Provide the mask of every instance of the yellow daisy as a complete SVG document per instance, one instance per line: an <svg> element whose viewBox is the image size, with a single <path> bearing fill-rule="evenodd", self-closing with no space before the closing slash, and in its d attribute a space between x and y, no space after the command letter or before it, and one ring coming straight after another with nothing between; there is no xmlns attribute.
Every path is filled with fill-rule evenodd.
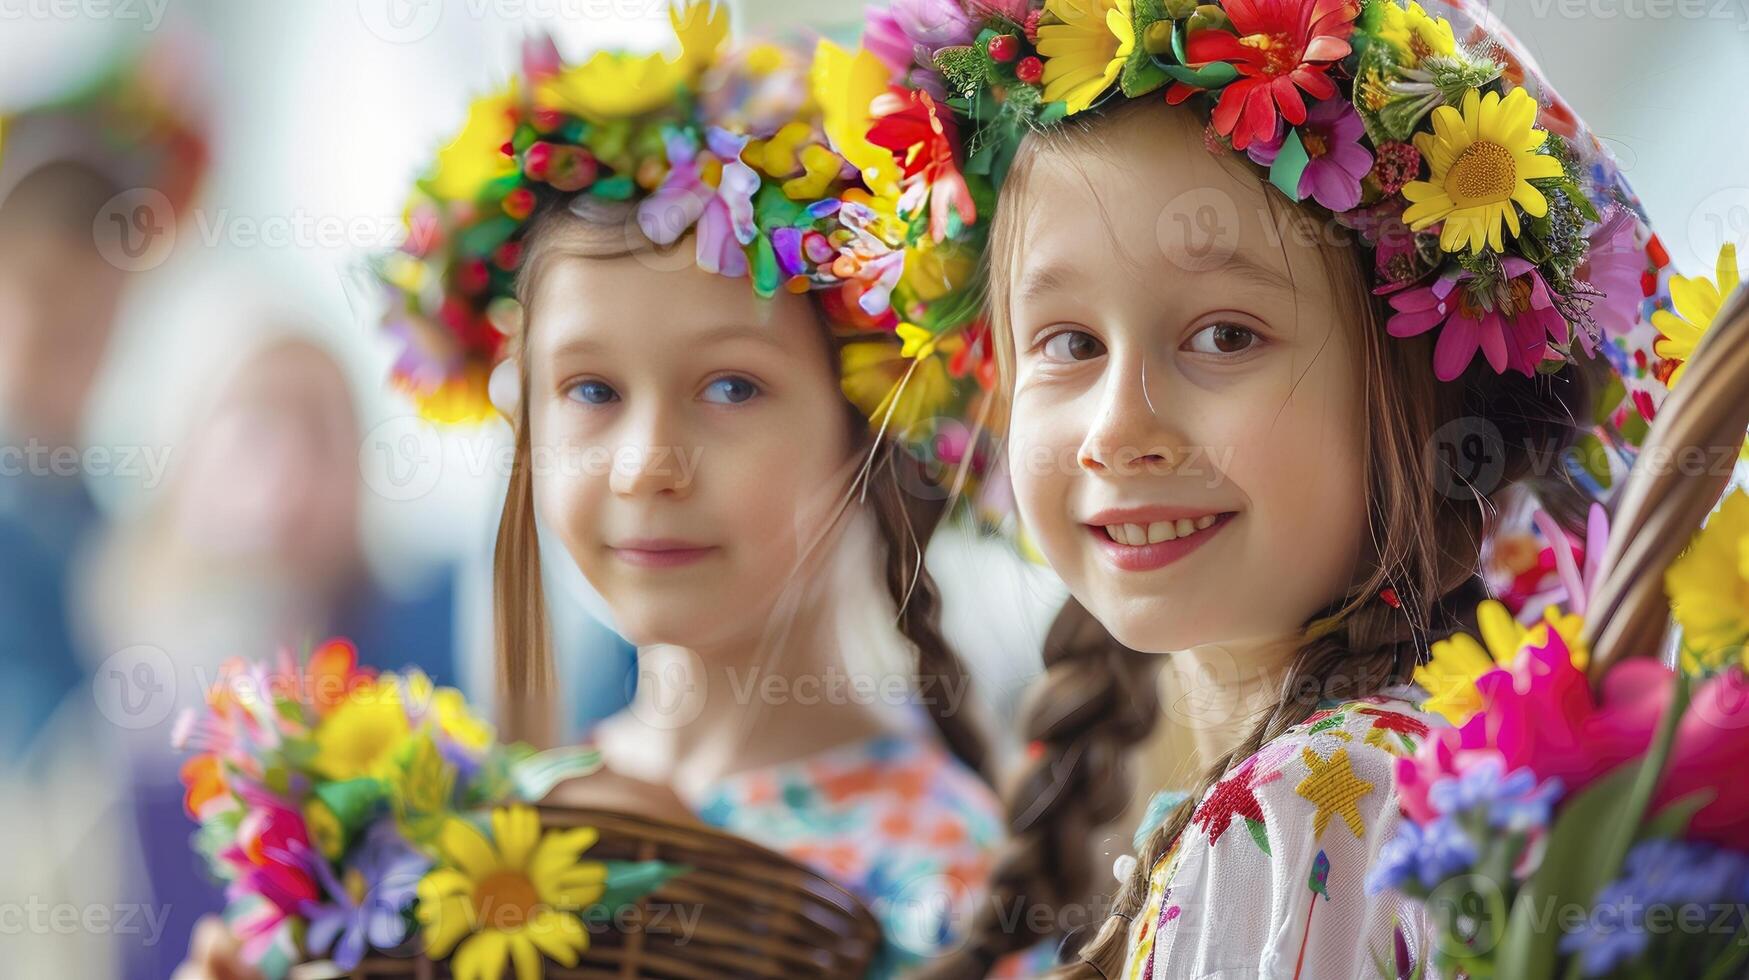
<svg viewBox="0 0 1749 980"><path fill-rule="evenodd" d="M1483 707L1474 681L1498 666L1510 664L1521 651L1545 643L1548 629L1553 627L1566 643L1573 663L1583 671L1588 663L1588 649L1581 640L1583 621L1577 614L1563 613L1553 606L1545 610L1543 620L1528 627L1519 624L1502 603L1490 599L1477 606L1477 619L1481 640L1462 632L1432 644L1429 662L1415 669L1414 681L1430 694L1422 709L1440 714L1454 725L1461 725Z"/></svg>
<svg viewBox="0 0 1749 980"><path fill-rule="evenodd" d="M323 718L313 735L316 751L311 767L323 777L337 781L363 777L391 778L395 753L404 743L411 731L400 687L393 677L362 682L349 690L344 701Z"/></svg>
<svg viewBox="0 0 1749 980"><path fill-rule="evenodd" d="M1402 217L1415 232L1443 220L1439 246L1447 252L1480 251L1485 245L1499 252L1503 248L1502 221L1515 238L1521 230L1516 205L1528 216L1539 217L1547 214L1547 198L1527 181L1560 176L1563 168L1555 157L1534 152L1546 141L1547 132L1533 127L1538 105L1523 89L1515 89L1503 99L1493 91L1482 97L1474 88L1466 93L1461 109L1441 105L1431 114L1435 133L1416 133L1413 143L1430 165L1431 181L1411 180L1402 191L1411 204Z"/></svg>
<svg viewBox="0 0 1749 980"><path fill-rule="evenodd" d="M425 184L431 193L442 200L461 201L473 200L490 181L515 173L516 163L500 149L512 137L515 125L513 116L519 97L517 84L513 81L504 91L475 100L470 106L467 120L460 134L439 152L435 171Z"/></svg>
<svg viewBox="0 0 1749 980"><path fill-rule="evenodd" d="M1670 292L1676 311L1655 310L1651 317L1661 336L1654 342L1654 352L1661 358L1679 362L1666 383L1673 388L1685 372L1686 362L1692 355L1701 338L1710 327L1724 300L1740 282L1735 245L1727 242L1721 249L1716 264L1716 283L1703 276L1687 277L1674 274L1670 280Z"/></svg>
<svg viewBox="0 0 1749 980"><path fill-rule="evenodd" d="M1406 67L1415 67L1424 58L1430 55L1451 55L1457 50L1452 26L1444 17L1432 17L1414 0L1410 0L1405 8L1392 3L1382 3L1383 18L1377 35L1390 43L1407 57Z"/></svg>
<svg viewBox="0 0 1749 980"><path fill-rule="evenodd" d="M581 854L596 843L598 832L588 827L541 832L538 815L531 807L516 806L493 811L491 842L465 820L452 818L443 828L441 848L445 863L419 881L417 912L429 957L442 958L454 951L451 967L455 980L477 980L500 977L507 959L514 966L517 980L535 980L542 975L542 955L570 968L588 946L587 932L575 913L597 901L604 895L607 872L603 863L581 860Z"/></svg>
<svg viewBox="0 0 1749 980"><path fill-rule="evenodd" d="M1117 78L1135 43L1131 0L1046 0L1045 14L1055 16L1060 23L1043 23L1038 29L1037 51L1044 60L1043 77L1045 101L1064 101L1068 115L1087 109Z"/></svg>
<svg viewBox="0 0 1749 980"><path fill-rule="evenodd" d="M1683 632L1683 656L1685 668L1714 667L1741 660L1749 664L1741 645L1749 635L1749 494L1737 489L1725 501L1695 538L1690 548L1667 569L1665 582L1674 615Z"/></svg>

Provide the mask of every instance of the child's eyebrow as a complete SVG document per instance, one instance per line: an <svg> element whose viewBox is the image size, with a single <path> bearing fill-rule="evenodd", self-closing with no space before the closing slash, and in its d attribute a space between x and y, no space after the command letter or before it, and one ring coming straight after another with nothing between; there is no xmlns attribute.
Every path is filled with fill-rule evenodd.
<svg viewBox="0 0 1749 980"><path fill-rule="evenodd" d="M1072 269L1062 264L1053 263L1027 269L1022 275L1015 295L1022 302L1053 293L1065 291L1073 277Z"/></svg>
<svg viewBox="0 0 1749 980"><path fill-rule="evenodd" d="M1256 286L1291 291L1296 287L1291 277L1272 264L1265 261L1249 250L1238 250L1220 264L1204 269L1188 261L1177 266L1178 270L1199 277L1221 276L1241 280ZM1022 302L1057 292L1068 291L1075 279L1072 266L1055 262L1027 269L1022 275L1015 296Z"/></svg>

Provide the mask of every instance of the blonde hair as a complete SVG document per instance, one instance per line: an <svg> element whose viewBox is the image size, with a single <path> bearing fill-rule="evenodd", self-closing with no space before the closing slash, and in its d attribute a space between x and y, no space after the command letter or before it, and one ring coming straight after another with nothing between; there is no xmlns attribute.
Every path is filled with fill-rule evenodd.
<svg viewBox="0 0 1749 980"><path fill-rule="evenodd" d="M1569 447L1591 415L1596 365L1583 361L1532 379L1477 369L1449 384L1432 378L1430 338L1388 338L1354 245L1319 234L1328 215L1309 204L1289 203L1235 158L1232 170L1262 184L1273 216L1315 241L1345 317L1358 329L1370 547L1364 580L1314 622L1329 623L1329 632L1312 631L1292 661L1275 701L1232 751L1211 763L1182 804L1150 835L1100 928L1060 977L1115 977L1122 968L1130 922L1145 901L1149 872L1187 825L1196 805L1226 771L1311 714L1322 700L1361 698L1407 680L1431 642L1467 624L1485 591L1478 577L1480 544L1505 494L1531 488L1566 527L1582 527L1583 496L1569 479L1536 475L1532 453ZM1155 656L1124 649L1072 600L1046 648L1046 673L1032 694L1022 733L1042 749L1026 764L1007 800L1012 839L999 858L992 899L980 911L970 943L924 975L935 978L983 976L995 960L1044 936L1004 925L1056 921L1058 916L1004 916L1016 900L1057 910L1094 899L1088 844L1096 830L1122 813L1131 796L1125 757L1153 730L1159 715ZM1016 156L999 198L987 255L992 325L1004 393L1012 397L1015 370L1006 286L1012 279L1025 218L1020 203L1039 155L1052 152L1066 159L1102 150L1103 133L1114 126L1190 124L1192 114L1147 99L1027 136ZM1450 493L1454 481L1427 450L1440 426L1467 415L1484 419L1501 429L1507 457L1500 482L1467 498ZM1387 585L1398 593L1401 609L1376 599Z"/></svg>

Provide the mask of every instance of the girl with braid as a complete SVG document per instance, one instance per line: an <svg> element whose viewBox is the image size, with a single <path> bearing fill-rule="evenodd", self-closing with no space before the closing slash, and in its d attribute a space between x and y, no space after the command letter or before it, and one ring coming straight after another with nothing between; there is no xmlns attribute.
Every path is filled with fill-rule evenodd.
<svg viewBox="0 0 1749 980"><path fill-rule="evenodd" d="M858 172L830 149L820 109L835 48L815 58L772 44L727 48L727 9L695 3L673 11L679 50L639 57L613 51L567 67L549 45L531 44L517 83L480 102L414 196L408 245L381 269L395 296L388 322L408 344L398 377L437 418L473 418L496 409L510 421L515 451L497 544L495 598L500 716L512 735L540 744L554 739L555 679L538 568L559 546L603 599L617 628L641 649L633 704L593 733L610 770L560 789L564 802L685 812L815 866L869 903L888 939L875 976L897 976L956 940L954 911L983 887L1001 831L1000 803L982 776L986 748L972 718L966 672L938 628L940 598L921 557L952 496L901 439L917 418L962 412L982 392L940 375L895 392L905 362L893 312L925 291L951 308L976 309L944 275L896 282L861 246L882 221Z"/></svg>
<svg viewBox="0 0 1749 980"><path fill-rule="evenodd" d="M876 19L867 46L887 58L898 86L869 102L869 138L878 143L898 114L919 105L938 123L899 149L929 201L995 187L985 255L991 330L1007 415L1007 458L1022 526L1074 595L1046 646L1046 671L1021 728L1034 747L1009 796L1010 834L969 941L926 975L967 978L1072 920L1062 912L1106 891L1090 842L1133 801L1123 761L1165 713L1154 680L1162 656L1191 662L1204 687L1186 697L1264 709L1195 731L1199 780L1182 799L1160 796L1108 911L1066 942L1060 976L1128 980L1203 977L1330 978L1430 976L1432 933L1415 905L1364 883L1399 817L1394 771L1441 718L1429 653L1480 615L1507 632L1483 574L1488 541L1531 511L1561 549L1608 478L1608 447L1641 433L1664 386L1649 319L1661 296L1662 251L1614 163L1486 13L1461 0L1233 0L1205 5L1167 0L979 0L923 18L936 33L896 46Z"/></svg>

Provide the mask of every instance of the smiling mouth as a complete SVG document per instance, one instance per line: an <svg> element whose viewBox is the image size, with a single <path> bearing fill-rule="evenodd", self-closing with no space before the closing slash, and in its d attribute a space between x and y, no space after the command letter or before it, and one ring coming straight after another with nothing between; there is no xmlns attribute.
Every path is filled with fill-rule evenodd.
<svg viewBox="0 0 1749 980"><path fill-rule="evenodd" d="M1236 516L1236 512L1216 512L1199 515L1147 521L1087 523L1083 525L1107 560L1122 571L1148 571L1164 567L1186 557L1213 537Z"/></svg>
<svg viewBox="0 0 1749 980"><path fill-rule="evenodd" d="M640 568L661 569L681 567L694 564L712 555L718 550L716 546L694 544L686 542L662 540L628 542L617 546L609 546L609 552L620 561Z"/></svg>

